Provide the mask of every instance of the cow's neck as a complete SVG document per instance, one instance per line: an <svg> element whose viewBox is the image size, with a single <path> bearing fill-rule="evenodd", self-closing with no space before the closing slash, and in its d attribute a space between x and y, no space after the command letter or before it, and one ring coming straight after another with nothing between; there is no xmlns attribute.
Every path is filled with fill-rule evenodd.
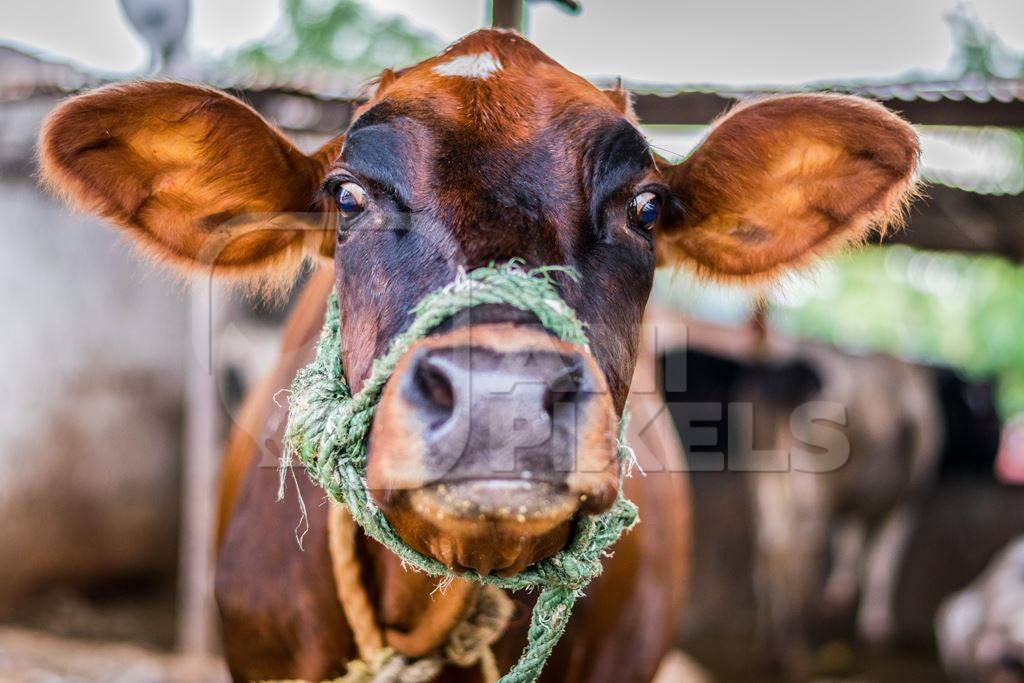
<svg viewBox="0 0 1024 683"><path fill-rule="evenodd" d="M318 680L344 674L346 662L361 657L338 598L328 540L327 505L308 505L310 527L300 551L294 533L298 513L293 499L300 494L309 502L322 499L324 493L304 477L298 477L298 491L291 487L284 503L274 504L278 479L274 468L253 463L221 545L217 569L217 597L221 612L227 659L234 674L257 680L270 678ZM457 580L444 590L437 590L438 580L404 567L393 553L359 533L357 551L375 614L387 644L406 656L419 657L435 649L446 640L452 628L465 618L475 600L477 585Z"/></svg>
<svg viewBox="0 0 1024 683"><path fill-rule="evenodd" d="M439 579L403 566L399 558L378 543L363 536L364 544L367 549L368 560L367 564L378 589L376 598L377 620L383 630L388 645L406 656L417 657L425 655L443 644L454 627L466 618L475 601L480 585L457 579L442 589L438 587Z"/></svg>

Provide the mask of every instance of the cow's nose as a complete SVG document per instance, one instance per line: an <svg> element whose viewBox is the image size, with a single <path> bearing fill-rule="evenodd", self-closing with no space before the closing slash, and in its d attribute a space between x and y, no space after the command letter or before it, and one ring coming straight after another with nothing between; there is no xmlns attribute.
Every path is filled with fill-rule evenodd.
<svg viewBox="0 0 1024 683"><path fill-rule="evenodd" d="M603 372L589 349L557 339L534 324L515 322L465 323L441 330L409 347L386 385L375 414L367 454L367 485L376 503L405 543L453 568L468 568L483 574L510 575L557 552L568 540L576 514L598 514L610 508L618 492L619 474L616 445L617 417Z"/></svg>
<svg viewBox="0 0 1024 683"><path fill-rule="evenodd" d="M553 351L498 352L473 346L422 349L405 383L404 393L409 406L419 414L426 451L425 463L433 479L451 481L472 479L515 478L561 483L575 466L576 431L580 410L597 390L595 381L582 357Z"/></svg>

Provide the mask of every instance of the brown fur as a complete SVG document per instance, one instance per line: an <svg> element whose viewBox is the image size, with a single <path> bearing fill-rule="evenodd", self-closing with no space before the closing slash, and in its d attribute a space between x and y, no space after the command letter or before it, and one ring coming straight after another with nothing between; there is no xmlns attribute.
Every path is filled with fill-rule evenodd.
<svg viewBox="0 0 1024 683"><path fill-rule="evenodd" d="M340 149L341 139L333 140L311 157L306 157L252 109L232 96L200 86L166 82L112 85L66 101L48 116L40 136L39 159L44 182L74 205L98 214L127 230L146 254L190 273L201 263L220 274L277 287L288 285L305 259L320 253L325 239L316 189L327 161ZM333 246L329 231L325 244Z"/></svg>
<svg viewBox="0 0 1024 683"><path fill-rule="evenodd" d="M268 453L268 445L260 438L275 403L272 396L291 381L287 375L290 370L286 368L283 376L280 371L271 373L251 390L245 399L233 424L222 464L218 503L217 537L219 546L223 538L241 492L243 484L254 458L259 459L264 466L274 466L276 454ZM333 283L333 273L330 267L320 267L311 277L294 306L292 318L298 320L311 320L322 314L324 303ZM284 327L279 355L287 360L306 356L317 339L319 328L292 324Z"/></svg>

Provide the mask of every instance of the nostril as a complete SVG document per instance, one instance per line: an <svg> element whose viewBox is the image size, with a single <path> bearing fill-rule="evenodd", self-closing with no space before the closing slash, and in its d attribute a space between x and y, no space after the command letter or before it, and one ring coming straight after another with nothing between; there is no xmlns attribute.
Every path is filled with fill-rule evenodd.
<svg viewBox="0 0 1024 683"><path fill-rule="evenodd" d="M455 402L455 393L446 362L440 359L427 356L418 363L414 374L415 398L416 405L430 416L430 429L435 430L444 424L452 415Z"/></svg>
<svg viewBox="0 0 1024 683"><path fill-rule="evenodd" d="M563 405L571 405L579 402L583 373L583 368L578 364L574 364L561 372L549 381L543 399L543 406L546 413L553 418L556 406Z"/></svg>

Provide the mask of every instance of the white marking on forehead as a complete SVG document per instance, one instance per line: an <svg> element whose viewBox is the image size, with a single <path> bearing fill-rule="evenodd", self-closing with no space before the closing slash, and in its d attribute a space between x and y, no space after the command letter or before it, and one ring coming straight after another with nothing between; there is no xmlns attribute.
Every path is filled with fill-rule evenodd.
<svg viewBox="0 0 1024 683"><path fill-rule="evenodd" d="M502 68L500 60L490 52L460 55L434 67L433 72L445 76L453 76L485 79Z"/></svg>

